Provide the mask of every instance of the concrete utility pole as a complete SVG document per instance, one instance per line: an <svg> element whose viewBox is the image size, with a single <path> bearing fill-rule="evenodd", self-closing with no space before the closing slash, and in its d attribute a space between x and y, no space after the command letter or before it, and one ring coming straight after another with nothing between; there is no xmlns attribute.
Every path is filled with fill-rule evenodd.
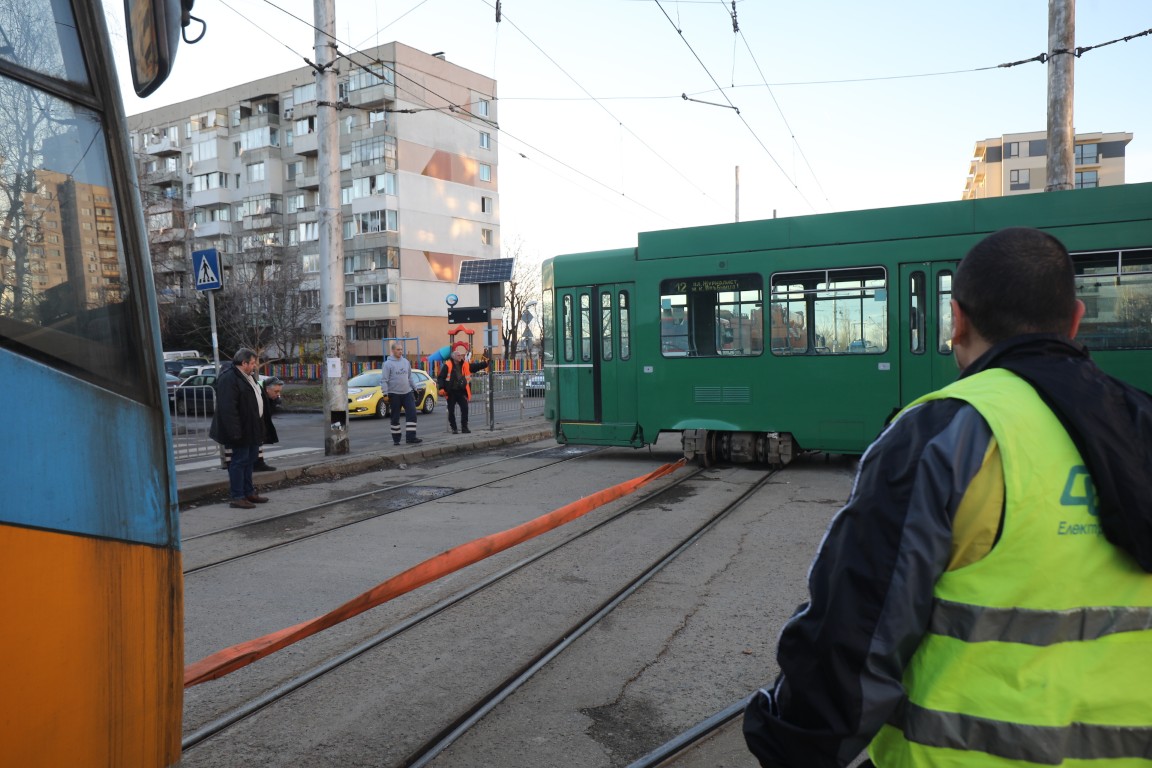
<svg viewBox="0 0 1152 768"><path fill-rule="evenodd" d="M337 116L337 86L334 0L314 0L315 31L315 61L317 88L317 131L319 194L318 221L321 303L323 307L322 328L324 351L325 455L347 454L350 449L348 432L343 249L341 218L339 143Z"/></svg>
<svg viewBox="0 0 1152 768"><path fill-rule="evenodd" d="M740 167L736 165L735 170L735 222L740 222L740 217L739 205L740 201Z"/></svg>
<svg viewBox="0 0 1152 768"><path fill-rule="evenodd" d="M1074 127L1073 118L1075 42L1075 0L1049 0L1047 119L1047 175L1045 191L1074 189Z"/></svg>

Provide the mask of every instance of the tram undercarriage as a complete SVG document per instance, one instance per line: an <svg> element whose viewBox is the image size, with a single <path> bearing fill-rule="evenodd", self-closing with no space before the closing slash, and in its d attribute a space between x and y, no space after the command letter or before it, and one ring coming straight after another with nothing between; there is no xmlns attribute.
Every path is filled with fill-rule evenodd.
<svg viewBox="0 0 1152 768"><path fill-rule="evenodd" d="M796 454L796 447L791 434L775 432L768 433L736 432L698 429L682 431L682 444L685 458L690 461L697 458L707 467L723 463L754 463L781 466L788 464Z"/></svg>

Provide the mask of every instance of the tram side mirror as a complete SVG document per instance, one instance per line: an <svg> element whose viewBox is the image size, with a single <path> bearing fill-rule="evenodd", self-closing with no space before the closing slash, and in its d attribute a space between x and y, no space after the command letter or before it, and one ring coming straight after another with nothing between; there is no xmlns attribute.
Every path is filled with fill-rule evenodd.
<svg viewBox="0 0 1152 768"><path fill-rule="evenodd" d="M154 92L168 77L172 69L181 34L183 9L180 0L124 0L130 62L134 90L139 97L144 97ZM190 10L192 3L186 2Z"/></svg>

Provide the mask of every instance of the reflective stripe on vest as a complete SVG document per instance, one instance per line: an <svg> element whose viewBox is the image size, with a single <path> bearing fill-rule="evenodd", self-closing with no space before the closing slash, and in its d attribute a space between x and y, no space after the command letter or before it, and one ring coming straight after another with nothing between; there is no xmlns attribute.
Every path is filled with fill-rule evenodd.
<svg viewBox="0 0 1152 768"><path fill-rule="evenodd" d="M1152 580L1124 552L1105 541L1096 518L1097 497L1077 450L1059 422L1028 383L1006 370L994 369L967 377L916 402L952 397L972 404L988 423L1000 447L1005 479L1005 506L1001 538L985 558L942 575L935 586L931 623L903 676L907 700L868 748L877 767L1072 765L1091 759L1093 768L1152 765Z"/></svg>

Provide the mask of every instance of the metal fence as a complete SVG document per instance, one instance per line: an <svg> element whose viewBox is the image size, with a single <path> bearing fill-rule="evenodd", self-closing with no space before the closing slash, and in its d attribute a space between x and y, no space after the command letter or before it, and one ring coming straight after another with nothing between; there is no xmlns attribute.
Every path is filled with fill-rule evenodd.
<svg viewBox="0 0 1152 768"><path fill-rule="evenodd" d="M541 416L545 407L541 389L527 387L529 380L539 372L524 371L474 375L472 382L472 399L470 403L470 422L475 426L491 426ZM208 436L215 403L214 389L210 386L196 387L180 387L173 396L172 420L174 459L177 464L221 457L220 446ZM445 398L439 398L437 406L438 411L446 407Z"/></svg>

